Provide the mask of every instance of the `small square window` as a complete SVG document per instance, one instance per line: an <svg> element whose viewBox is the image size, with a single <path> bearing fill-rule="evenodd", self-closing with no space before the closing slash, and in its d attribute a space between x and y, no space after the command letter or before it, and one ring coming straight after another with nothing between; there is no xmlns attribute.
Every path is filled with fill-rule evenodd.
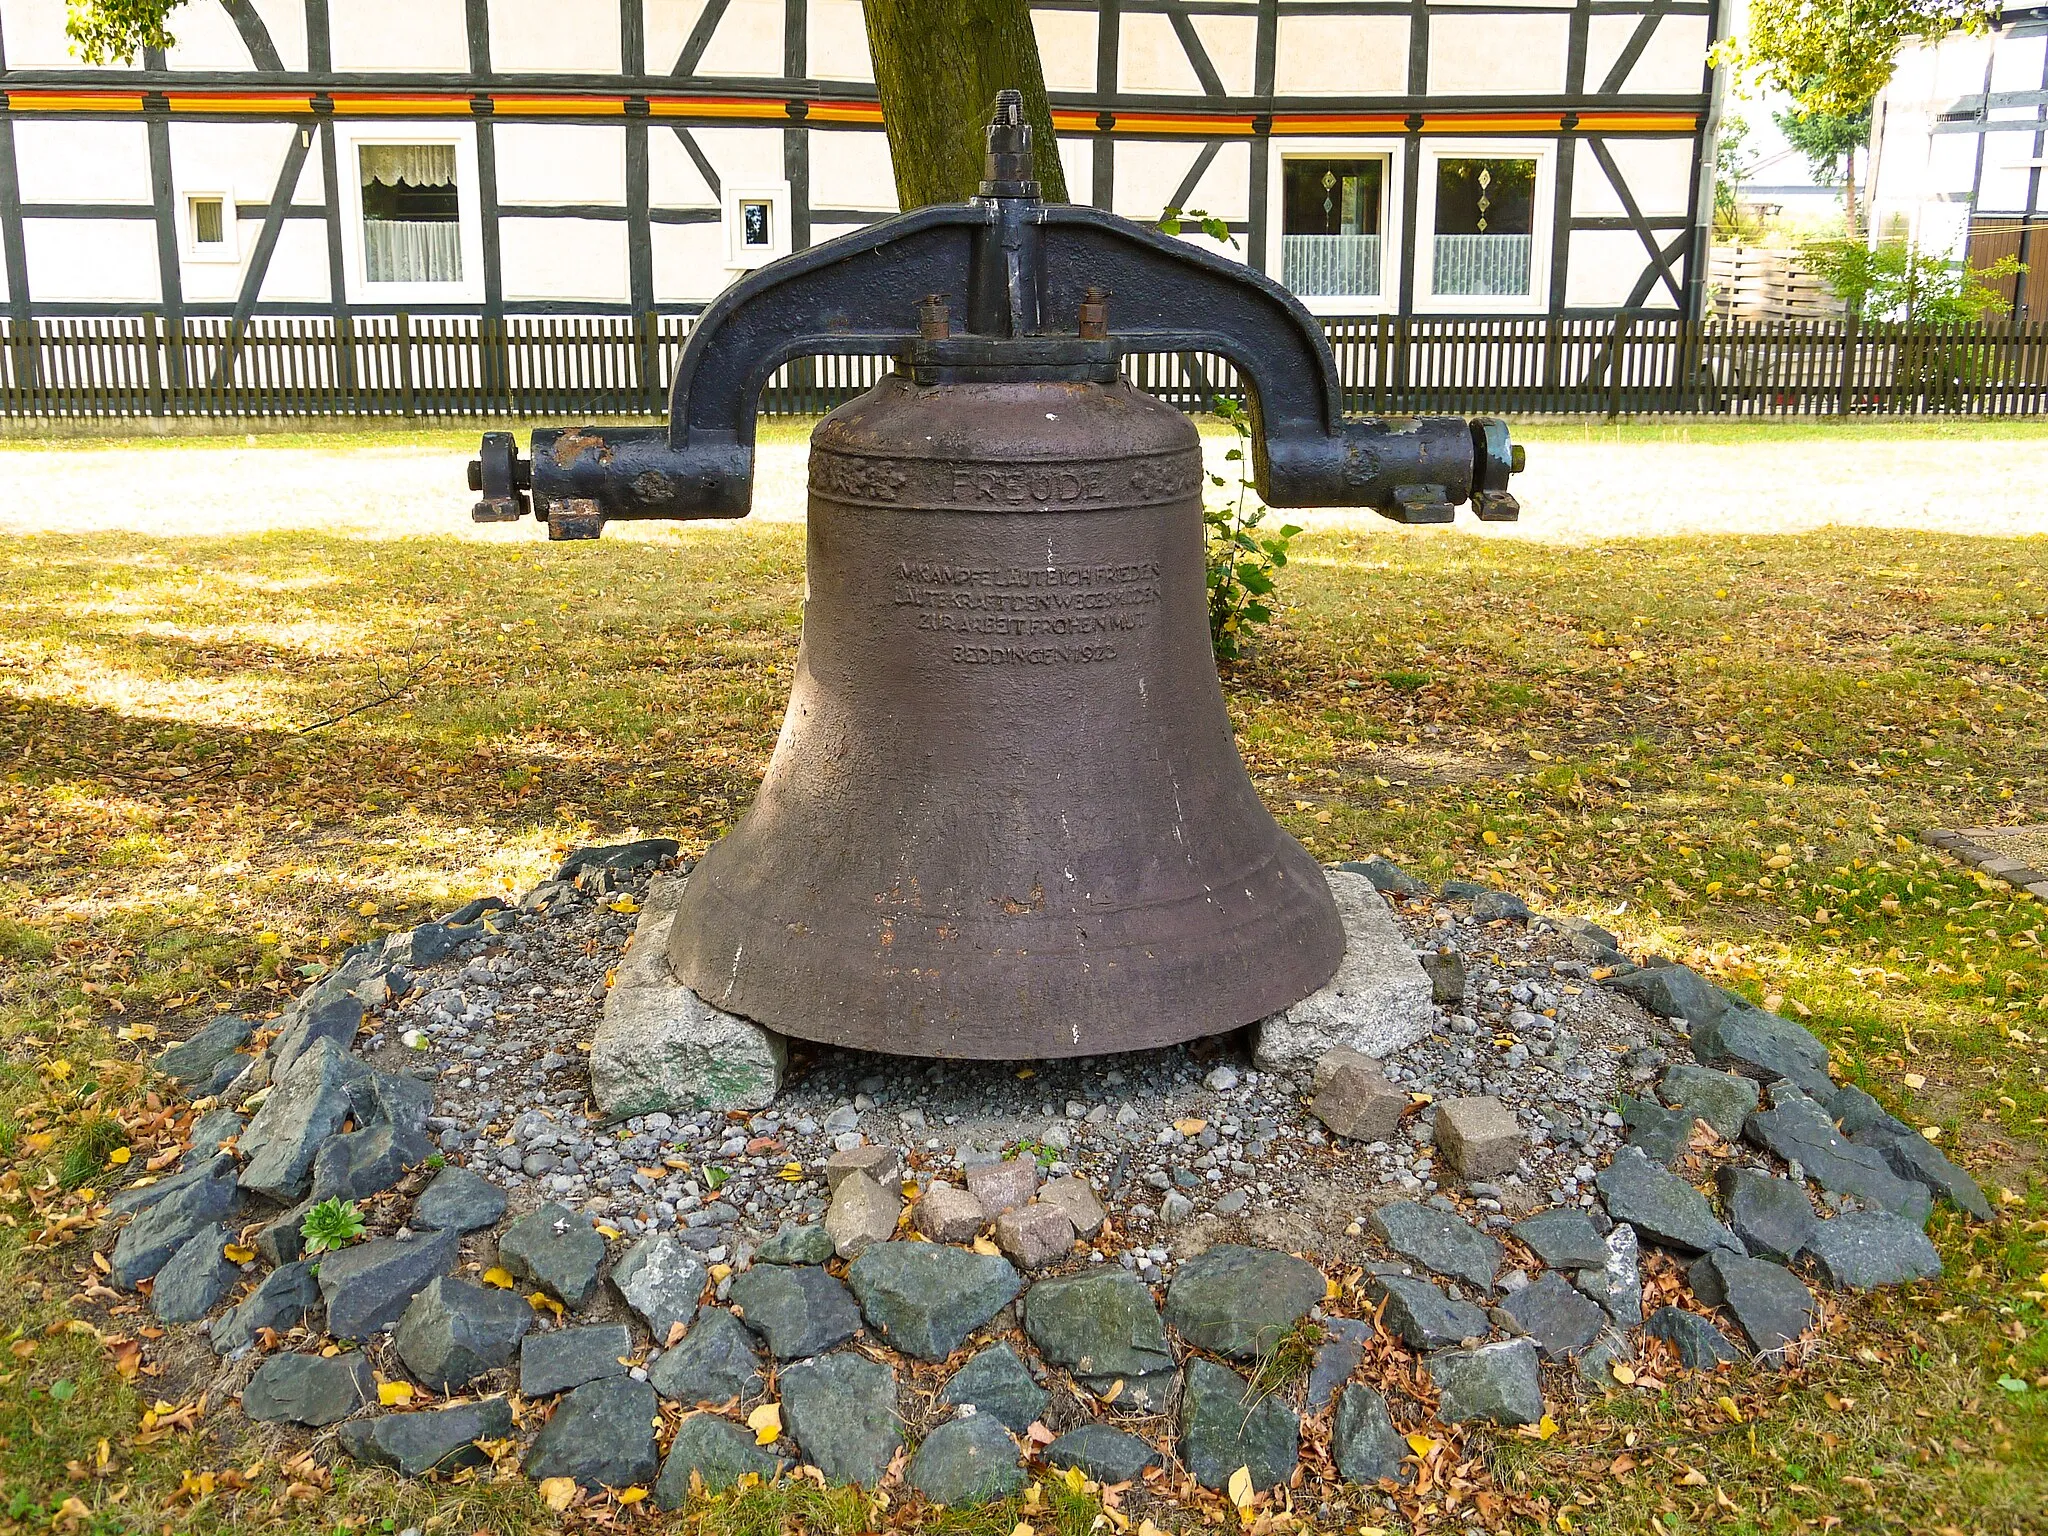
<svg viewBox="0 0 2048 1536"><path fill-rule="evenodd" d="M742 246L749 250L770 250L773 245L773 204L765 199L743 199L740 203L740 236Z"/></svg>
<svg viewBox="0 0 2048 1536"><path fill-rule="evenodd" d="M201 248L225 246L226 241L223 199L218 197L195 197L190 200L192 235L194 245Z"/></svg>
<svg viewBox="0 0 2048 1536"><path fill-rule="evenodd" d="M186 191L182 197L184 257L188 261L200 263L233 263L239 259L236 210L232 194L220 191Z"/></svg>
<svg viewBox="0 0 2048 1536"><path fill-rule="evenodd" d="M740 186L726 185L722 195L722 219L724 228L727 267L737 270L755 269L791 252L789 192L786 182Z"/></svg>

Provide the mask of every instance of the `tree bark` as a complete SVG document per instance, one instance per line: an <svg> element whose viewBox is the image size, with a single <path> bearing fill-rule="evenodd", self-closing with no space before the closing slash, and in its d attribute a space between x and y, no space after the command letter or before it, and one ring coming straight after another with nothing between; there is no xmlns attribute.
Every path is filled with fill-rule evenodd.
<svg viewBox="0 0 2048 1536"><path fill-rule="evenodd" d="M982 177L985 129L999 89L1020 90L1027 120L1032 128L1037 172L1046 202L1065 202L1067 197L1028 0L864 0L863 11L902 211L974 197Z"/></svg>

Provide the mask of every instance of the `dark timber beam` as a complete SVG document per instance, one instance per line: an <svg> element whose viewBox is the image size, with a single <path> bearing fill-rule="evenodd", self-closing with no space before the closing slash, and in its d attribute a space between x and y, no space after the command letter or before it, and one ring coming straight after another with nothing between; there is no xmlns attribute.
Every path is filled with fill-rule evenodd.
<svg viewBox="0 0 2048 1536"><path fill-rule="evenodd" d="M1604 139L1589 135L1583 141L1594 156L1621 201L1630 226L1636 232L1654 264L1654 274L1650 275L1650 284L1660 275L1676 303L1682 310L1686 302L1683 282L1670 265L1671 252L1662 247L1641 211L1625 178L1616 164ZM1638 298L1631 301L1631 309L1643 302ZM1646 297L1649 284L1642 285Z"/></svg>
<svg viewBox="0 0 2048 1536"><path fill-rule="evenodd" d="M252 65L257 71L278 74L285 73L285 66L273 43L264 21L250 0L219 0L222 6L234 23L250 56Z"/></svg>

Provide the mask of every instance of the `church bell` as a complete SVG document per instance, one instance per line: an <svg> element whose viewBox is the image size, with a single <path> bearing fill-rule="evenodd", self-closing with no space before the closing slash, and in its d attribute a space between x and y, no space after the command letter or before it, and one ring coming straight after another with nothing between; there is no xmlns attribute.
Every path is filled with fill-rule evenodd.
<svg viewBox="0 0 2048 1536"><path fill-rule="evenodd" d="M554 538L595 537L611 519L744 516L751 503L754 411L765 379L791 357L880 352L895 368L817 427L811 443L803 632L788 711L755 803L691 872L671 929L670 966L706 1003L801 1039L925 1057L1020 1059L1143 1049L1237 1028L1294 1004L1333 976L1346 940L1321 868L1263 807L1237 753L1209 642L1201 441L1187 417L1127 383L1121 361L1132 352L1206 352L1227 358L1248 386L1255 486L1270 505L1369 506L1403 523L1442 523L1467 499L1482 519L1517 515L1507 482L1521 458L1500 421L1430 418L1396 423L1348 417L1322 329L1284 288L1239 264L1099 210L1041 202L1019 100L1006 91L989 130L988 177L969 203L920 209L768 266L727 291L700 318L676 371L668 427L536 430L529 462L496 433L470 471L482 521L539 513ZM945 295L965 295L965 327L955 335Z"/></svg>

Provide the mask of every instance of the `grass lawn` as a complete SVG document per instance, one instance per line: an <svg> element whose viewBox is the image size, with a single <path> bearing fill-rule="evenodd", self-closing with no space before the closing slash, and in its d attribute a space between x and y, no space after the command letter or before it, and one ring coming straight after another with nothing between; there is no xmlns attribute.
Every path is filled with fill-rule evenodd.
<svg viewBox="0 0 2048 1536"><path fill-rule="evenodd" d="M1916 844L1923 828L2048 820L2048 540L1830 530L1789 537L1675 537L1566 546L1387 528L1314 530L1297 541L1278 626L1226 684L1245 757L1274 812L1321 858L1386 851L1432 878L1479 875L1663 949L1808 1022L1854 1079L1973 1168L2004 1214L1995 1229L1935 1218L1948 1279L1837 1311L1817 1360L1788 1378L1656 1382L1554 1405L1556 1436L1447 1436L1410 1520L1448 1530L1473 1517L1509 1530L2027 1531L2048 1528L2048 911ZM662 831L701 849L744 809L775 738L798 634L800 527L691 526L668 538L557 545L288 533L171 540L16 534L0 556L0 1344L0 1528L509 1531L556 1523L521 1481L409 1486L349 1465L283 1464L267 1443L222 1444L185 1403L158 1403L146 1317L95 1286L82 1215L156 1108L137 1062L214 1012L269 1010L340 946L478 894L525 887L575 842ZM1054 1484L1035 1503L952 1518L785 1487L697 1507L688 1519L707 1532L847 1531L903 1519L931 1530L1087 1532L1099 1501ZM652 1524L651 1512L595 1506L572 1521ZM1159 1522L1195 1530L1223 1512L1215 1500ZM1633 433L1815 430L1645 426Z"/></svg>

